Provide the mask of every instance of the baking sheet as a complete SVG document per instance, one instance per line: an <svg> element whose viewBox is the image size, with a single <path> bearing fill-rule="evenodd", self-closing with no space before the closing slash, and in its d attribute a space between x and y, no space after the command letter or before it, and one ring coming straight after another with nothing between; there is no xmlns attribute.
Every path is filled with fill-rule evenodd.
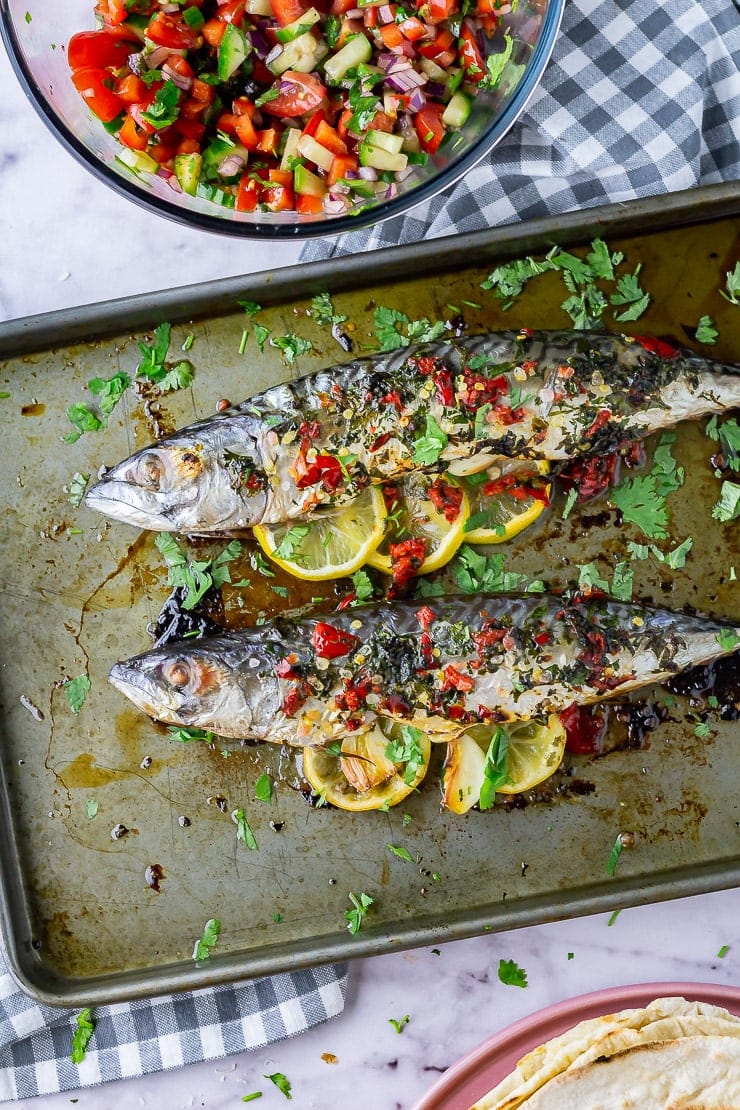
<svg viewBox="0 0 740 1110"><path fill-rule="evenodd" d="M712 720L710 737L698 739L688 702L679 697L643 748L616 751L597 759L569 756L559 777L524 803L460 817L441 811L432 772L419 793L389 813L355 815L309 807L300 791L299 766L271 746L215 748L175 744L105 683L110 663L147 648L147 628L167 595L166 572L151 537L69 505L64 488L75 472L93 473L151 439L151 420L132 396L118 407L107 430L65 445L66 406L84 398L87 379L137 367L137 339L164 319L174 322L172 352L192 333L193 388L160 403L164 422L177 426L295 373L268 344L261 355L252 335L240 356L241 331L250 323L235 301L249 298L265 306L259 318L276 335L297 332L311 339L315 350L298 362L302 374L345 358L335 341L304 314L311 293L326 289L353 324L356 349L371 343L372 312L379 303L402 308L410 317L449 318L452 306L463 307L469 330L564 326L560 280L543 278L509 312L479 285L497 259L602 237L637 263L654 302L635 330L690 341L686 330L708 312L720 328L716 357L738 360L740 313L717 293L740 252L736 191L719 187L686 195L597 210L573 216L308 267L15 322L0 329L4 445L0 638L3 774L0 808L4 943L11 970L27 991L51 1004L92 1004L233 980L321 962L735 885L740 878L736 724ZM720 490L709 463L712 447L699 426L683 425L674 451L688 478L670 501L674 541L693 534L694 548L685 569L672 572L648 562L634 564L636 598L738 619L737 587L729 569L738 556L736 526L720 526L708 513ZM562 501L540 525L506 547L507 568L543 578L553 589L578 579L575 564L593 561L609 572L629 539L602 501L562 519ZM227 611L237 623L320 595L335 604L333 586L304 588L287 579L264 580L246 564L231 573L251 577L254 589L226 595ZM209 964L199 968L191 960L192 945L210 916L222 921L220 942ZM367 891L375 900L360 932L351 938L344 917L350 891ZM80 715L72 715L60 683L87 670L93 684ZM230 811L243 806L260 846L256 853L237 842ZM635 846L622 852L615 878L606 876L605 863L619 831L635 832ZM254 781L264 769L280 779L271 807L254 799ZM386 844L404 845L417 864L392 857ZM145 872L156 864L164 872L157 893ZM623 747L623 729L612 715L612 742ZM110 832L120 822L130 831L115 841ZM275 584L290 587L287 600L270 591Z"/></svg>

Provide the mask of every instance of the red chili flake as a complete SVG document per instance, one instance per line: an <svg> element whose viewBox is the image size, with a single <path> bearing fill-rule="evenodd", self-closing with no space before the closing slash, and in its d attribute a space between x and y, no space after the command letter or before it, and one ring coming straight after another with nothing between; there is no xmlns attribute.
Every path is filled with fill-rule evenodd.
<svg viewBox="0 0 740 1110"><path fill-rule="evenodd" d="M467 674L460 672L455 666L450 664L444 668L444 679L442 685L442 691L446 692L450 690L455 690L464 693L470 692L475 687L475 681L473 677Z"/></svg>
<svg viewBox="0 0 740 1110"><path fill-rule="evenodd" d="M403 412L404 406L398 391L392 390L379 399L381 403L393 405L399 412Z"/></svg>
<svg viewBox="0 0 740 1110"><path fill-rule="evenodd" d="M483 629L478 633L474 633L472 637L477 649L479 656L483 657L486 648L491 646L496 643L501 642L507 634L507 630L503 628L488 627Z"/></svg>
<svg viewBox="0 0 740 1110"><path fill-rule="evenodd" d="M601 409L590 427L586 431L585 436L587 439L593 436L598 429L608 424L611 418L611 414L609 409Z"/></svg>
<svg viewBox="0 0 740 1110"><path fill-rule="evenodd" d="M321 483L327 492L334 492L342 485L344 478L342 467L334 456L319 454L313 462L307 463L303 445L294 465L297 489L302 489Z"/></svg>
<svg viewBox="0 0 740 1110"><path fill-rule="evenodd" d="M409 367L417 370L423 376L430 376L440 364L439 360L432 356L415 357L413 356L406 361Z"/></svg>
<svg viewBox="0 0 740 1110"><path fill-rule="evenodd" d="M574 704L559 715L566 732L566 751L575 754L588 754L600 752L606 729L606 716L600 708Z"/></svg>
<svg viewBox="0 0 740 1110"><path fill-rule="evenodd" d="M466 709L461 705L455 704L446 708L446 714L449 719L461 721L469 717L470 715Z"/></svg>
<svg viewBox="0 0 740 1110"><path fill-rule="evenodd" d="M433 666L434 662L433 647L433 640L428 630L421 633L420 642L420 653L425 668L429 668Z"/></svg>
<svg viewBox="0 0 740 1110"><path fill-rule="evenodd" d="M406 583L416 576L426 557L427 540L419 537L414 537L389 545L389 554L391 563L393 582L397 587Z"/></svg>
<svg viewBox="0 0 740 1110"><path fill-rule="evenodd" d="M354 712L366 705L367 694L372 690L372 684L369 679L362 679L355 682L351 680L345 680L345 690L334 697L335 707L345 711Z"/></svg>
<svg viewBox="0 0 740 1110"><path fill-rule="evenodd" d="M427 605L423 605L415 614L417 620L420 626L424 631L428 631L432 623L436 620L436 616L433 610Z"/></svg>
<svg viewBox="0 0 740 1110"><path fill-rule="evenodd" d="M389 695L383 700L382 707L392 715L405 716L410 713L410 707L407 701L401 695L393 693Z"/></svg>
<svg viewBox="0 0 740 1110"><path fill-rule="evenodd" d="M446 521L451 522L457 519L462 501L463 492L461 488L448 482L442 477L437 477L429 489L429 497L437 511L443 514Z"/></svg>
<svg viewBox="0 0 740 1110"><path fill-rule="evenodd" d="M320 424L316 421L311 422L303 421L297 430L297 435L302 438L314 439L319 435L320 429Z"/></svg>
<svg viewBox="0 0 740 1110"><path fill-rule="evenodd" d="M334 659L346 655L353 650L360 642L358 638L352 634L344 631L324 622L316 622L312 632L312 642L315 653L319 658Z"/></svg>
<svg viewBox="0 0 740 1110"><path fill-rule="evenodd" d="M534 330L528 327L521 327L518 332L518 336L521 336L525 338L531 338L534 334Z"/></svg>
<svg viewBox="0 0 740 1110"><path fill-rule="evenodd" d="M603 692L614 690L626 682L635 679L635 674L630 674L626 675L605 677L604 675L592 676L591 683L598 691Z"/></svg>
<svg viewBox="0 0 740 1110"><path fill-rule="evenodd" d="M370 453L377 451L387 443L391 439L392 433L389 432L381 434L369 447Z"/></svg>
<svg viewBox="0 0 740 1110"><path fill-rule="evenodd" d="M589 459L580 459L572 461L564 470L561 475L562 480L566 488L575 487L577 491L577 498L579 502L588 501L596 497L614 484L618 455L616 451L595 456Z"/></svg>
<svg viewBox="0 0 740 1110"><path fill-rule="evenodd" d="M633 336L634 340L648 352L659 356L663 358L675 358L681 353L676 347L669 343L654 337L644 336Z"/></svg>
<svg viewBox="0 0 740 1110"><path fill-rule="evenodd" d="M535 634L534 639L538 645L543 646L550 641L550 634L546 632Z"/></svg>
<svg viewBox="0 0 740 1110"><path fill-rule="evenodd" d="M536 360L525 360L521 365L522 370L529 374L533 373L537 368L538 364Z"/></svg>
<svg viewBox="0 0 740 1110"><path fill-rule="evenodd" d="M351 606L356 597L355 591L352 591L341 600L336 607L336 611L342 611Z"/></svg>
<svg viewBox="0 0 740 1110"><path fill-rule="evenodd" d="M493 710L487 706L479 705L477 708L477 714L479 718L483 721L490 720L493 716Z"/></svg>
<svg viewBox="0 0 740 1110"><path fill-rule="evenodd" d="M509 390L509 382L503 374L490 379L465 367L462 374L463 384L460 396L460 403L469 410L475 411L486 404L493 404L501 397L507 394Z"/></svg>
<svg viewBox="0 0 740 1110"><path fill-rule="evenodd" d="M493 405L493 411L499 422L505 426L509 426L512 424L517 423L524 419L526 415L526 410L522 407L513 408L497 404Z"/></svg>
<svg viewBox="0 0 740 1110"><path fill-rule="evenodd" d="M308 683L303 680L299 680L286 694L284 698L281 706L283 713L287 716L293 716L305 703L311 691Z"/></svg>
<svg viewBox="0 0 740 1110"><path fill-rule="evenodd" d="M436 392L436 397L440 405L445 406L451 406L454 402L454 387L451 373L447 370L442 370L434 375L434 380Z"/></svg>

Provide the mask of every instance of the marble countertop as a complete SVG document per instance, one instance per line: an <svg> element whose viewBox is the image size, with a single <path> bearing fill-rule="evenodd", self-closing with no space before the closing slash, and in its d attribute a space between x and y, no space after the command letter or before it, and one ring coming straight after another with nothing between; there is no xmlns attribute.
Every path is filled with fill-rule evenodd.
<svg viewBox="0 0 740 1110"><path fill-rule="evenodd" d="M134 1107L203 1108L218 1110L239 1105L244 1094L261 1088L263 1110L284 1105L284 1097L261 1076L282 1070L292 1082L294 1107L323 1109L351 1105L356 1110L408 1110L445 1068L489 1035L541 1007L589 991L637 982L684 980L732 985L740 983L740 892L729 891L623 911L610 928L607 914L446 944L437 956L430 948L362 960L352 966L347 1006L342 1016L295 1039L226 1060L193 1065L178 1071L17 1103L24 1110L60 1110L76 1098L78 1107L93 1110L127 1110ZM0 320L156 289L295 264L299 246L239 242L178 227L128 204L77 165L46 130L17 86L4 53L0 49L0 121L4 138L0 164L0 210L3 214L0 278ZM528 988L504 986L497 978L498 960L511 957L528 970ZM399 1036L387 1020L409 1013L410 1020ZM334 1065L322 1060L324 1052L337 1056ZM716 956L722 945L730 945L723 960Z"/></svg>

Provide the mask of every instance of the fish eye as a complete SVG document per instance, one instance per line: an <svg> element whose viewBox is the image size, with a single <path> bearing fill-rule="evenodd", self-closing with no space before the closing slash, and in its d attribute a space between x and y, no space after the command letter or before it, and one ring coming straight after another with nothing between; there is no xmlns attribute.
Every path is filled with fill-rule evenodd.
<svg viewBox="0 0 740 1110"><path fill-rule="evenodd" d="M152 490L159 490L162 486L166 471L163 462L158 455L152 452L145 452L137 462L133 474L134 481L141 487Z"/></svg>
<svg viewBox="0 0 740 1110"><path fill-rule="evenodd" d="M191 680L192 672L190 663L185 660L178 660L168 665L164 671L164 677L171 686L181 689L187 687Z"/></svg>

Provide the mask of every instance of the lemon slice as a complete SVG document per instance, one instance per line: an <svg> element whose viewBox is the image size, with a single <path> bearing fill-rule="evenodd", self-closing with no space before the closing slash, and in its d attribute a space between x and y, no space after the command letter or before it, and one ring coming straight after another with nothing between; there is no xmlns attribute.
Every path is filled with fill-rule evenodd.
<svg viewBox="0 0 740 1110"><path fill-rule="evenodd" d="M305 521L255 526L253 532L260 545L268 557L291 574L303 580L318 581L336 578L352 574L367 562L369 556L379 544L385 531L385 505L381 489L376 486L367 489L346 507L317 515Z"/></svg>
<svg viewBox="0 0 740 1110"><path fill-rule="evenodd" d="M506 731L509 740L506 768L508 781L496 786L496 793L515 794L529 790L551 776L560 765L565 749L566 731L558 715L553 713L546 721L526 720L507 724ZM485 776L486 756L493 733L492 726L480 725L469 729L460 736L449 742L443 773L443 801L446 807L457 813L464 813L477 803Z"/></svg>
<svg viewBox="0 0 740 1110"><path fill-rule="evenodd" d="M464 529L470 514L470 502L462 484L450 476L419 473L410 475L384 487L387 512L387 530L380 545L369 555L368 564L389 575L393 574L394 566L389 546L409 540L421 540L425 543L423 560L415 570L416 575L428 574L442 567L451 559L466 537Z"/></svg>
<svg viewBox="0 0 740 1110"><path fill-rule="evenodd" d="M431 747L429 739L417 729L413 729L411 744L404 744L401 726L389 724L387 736L378 724L367 732L346 737L341 743L341 756L320 748L307 747L303 749L303 766L304 774L314 792L331 804L346 811L359 812L390 808L405 799L422 781L428 768ZM396 743L392 749L393 759L388 756L387 749L395 737ZM406 754L411 758L395 761Z"/></svg>
<svg viewBox="0 0 740 1110"><path fill-rule="evenodd" d="M549 471L549 465L546 461L510 460L502 459L487 469L485 483L465 482L472 507L470 522L477 526L465 532L465 541L474 544L491 544L504 542L513 538L536 520L548 506L552 484L544 480Z"/></svg>

